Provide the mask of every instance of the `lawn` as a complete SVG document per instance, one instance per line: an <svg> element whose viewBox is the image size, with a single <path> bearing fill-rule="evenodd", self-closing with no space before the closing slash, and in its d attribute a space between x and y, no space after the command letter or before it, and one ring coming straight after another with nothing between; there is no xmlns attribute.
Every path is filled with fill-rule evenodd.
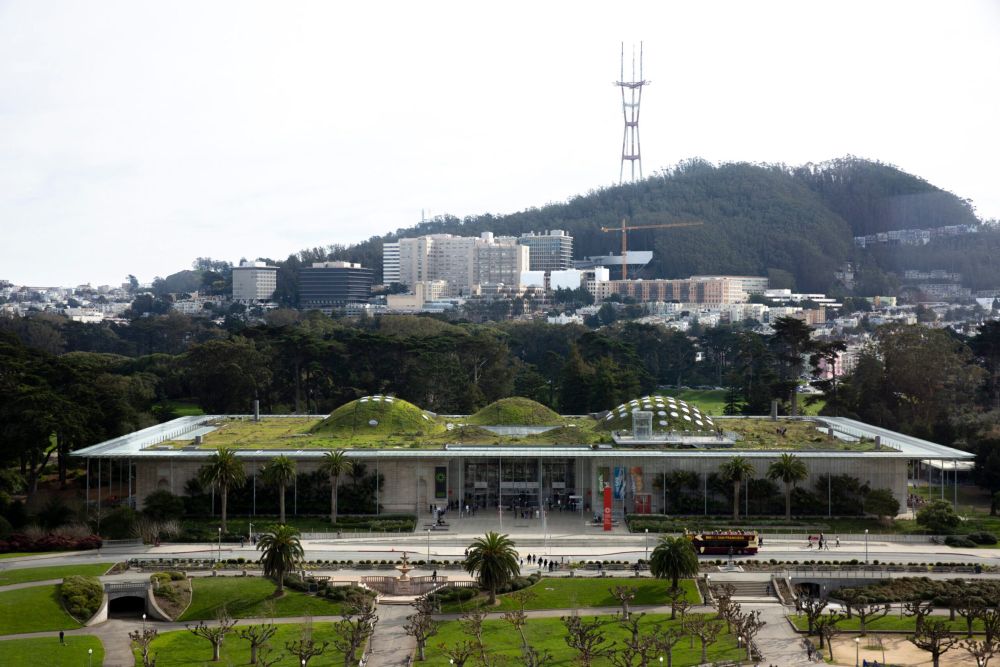
<svg viewBox="0 0 1000 667"><path fill-rule="evenodd" d="M50 552L13 552L9 553L0 554L0 560L5 559L25 557L34 556L40 555L44 553L52 553Z"/></svg>
<svg viewBox="0 0 1000 667"><path fill-rule="evenodd" d="M567 667L576 664L576 652L568 647L565 640L567 633L562 621L557 618L530 619L525 626L525 634L530 645L539 652L547 650L553 655L553 661L546 664L552 667ZM520 658L520 638L507 622L499 620L489 620L484 623L483 639L491 654L501 654L511 657L516 664ZM438 645L452 646L472 638L463 632L459 621L450 621L441 624L439 633L428 642L427 653L427 664L436 665L447 664L448 659ZM736 645L734 636L721 634L715 643L708 647L709 662L737 661L745 655ZM700 642L696 639L692 649L688 641L682 640L673 648L673 664L677 667L700 664L701 651ZM613 641L618 647L627 636L625 631L612 616L605 616L606 622L603 635L608 641L603 647L609 647ZM656 623L662 623L664 629L680 626L680 618L670 622L668 615L646 615L640 627L646 628ZM600 659L593 665L603 667L611 663L605 659Z"/></svg>
<svg viewBox="0 0 1000 667"><path fill-rule="evenodd" d="M178 620L183 621L210 620L215 618L219 609L224 606L232 618L270 617L270 602L274 603L274 617L307 615L320 616L339 615L343 609L341 604L287 589L284 596L276 599L272 597L276 587L272 581L259 577L202 577L192 579L193 595L191 604Z"/></svg>
<svg viewBox="0 0 1000 667"><path fill-rule="evenodd" d="M600 607L616 607L620 604L612 595L609 589L618 585L634 586L637 590L636 596L630 605L667 605L666 592L670 584L664 580L612 578L575 578L543 578L539 583L522 590L530 592L534 595L525 605L526 610L595 608ZM451 603L442 606L442 612L458 612L486 604L488 597L484 594L463 603ZM518 610L519 604L511 594L498 595L498 606L492 609L498 611ZM681 588L685 591L687 600L694 604L701 603L693 580L680 580Z"/></svg>
<svg viewBox="0 0 1000 667"><path fill-rule="evenodd" d="M82 626L64 611L58 596L58 585L47 585L0 592L0 635L33 632L76 629Z"/></svg>
<svg viewBox="0 0 1000 667"><path fill-rule="evenodd" d="M873 621L869 621L866 625L866 632L915 632L915 618L911 616L900 618L899 611L895 610L884 617ZM855 615L852 619L846 619L837 624L838 630L849 632L860 632L860 621ZM806 615L791 615L790 618L797 629L804 632L808 626ZM951 629L957 632L965 633L967 626L964 618L957 616L955 621L950 623ZM973 632L983 632L982 620L976 619L973 624ZM948 620L948 616L932 615L931 620Z"/></svg>
<svg viewBox="0 0 1000 667"><path fill-rule="evenodd" d="M669 396L695 404L701 411L713 416L723 416L726 402L726 389L705 390L685 389L667 389L656 392L663 395ZM821 399L807 406L806 401L808 394L802 394L799 398L799 406L801 415L813 416L817 415L825 404L825 400Z"/></svg>
<svg viewBox="0 0 1000 667"><path fill-rule="evenodd" d="M112 567L113 563L100 563L98 564L87 564L17 569L0 571L0 586L22 583L64 578L71 575L94 576L100 576L104 574Z"/></svg>
<svg viewBox="0 0 1000 667"><path fill-rule="evenodd" d="M211 664L212 648L208 641L185 630L163 633L151 644L151 653L156 655L156 667L179 667ZM297 667L297 660L286 652L285 642L298 640L301 636L301 624L277 624L278 631L270 641L275 654L280 653L286 654L279 662L275 663L276 667ZM249 643L241 638L234 632L225 639L221 651L221 665L249 665ZM330 645L325 653L309 661L309 667L341 667L343 663L343 656ZM314 623L312 636L317 642L330 641L334 635L334 625L330 623ZM141 663L136 652L137 664Z"/></svg>
<svg viewBox="0 0 1000 667"><path fill-rule="evenodd" d="M0 665L29 665L36 664L48 667L80 667L88 664L88 648L93 650L93 665L102 665L104 658L103 646L97 637L87 635L65 636L65 645L60 645L58 637L8 640L0 640Z"/></svg>

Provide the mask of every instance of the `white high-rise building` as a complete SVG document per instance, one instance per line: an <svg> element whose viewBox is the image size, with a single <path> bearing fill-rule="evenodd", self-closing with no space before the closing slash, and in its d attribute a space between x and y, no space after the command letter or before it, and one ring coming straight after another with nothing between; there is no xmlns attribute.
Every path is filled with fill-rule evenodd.
<svg viewBox="0 0 1000 667"><path fill-rule="evenodd" d="M400 242L383 243L383 273L382 282L385 286L400 282Z"/></svg>
<svg viewBox="0 0 1000 667"><path fill-rule="evenodd" d="M572 253L573 237L562 230L551 230L543 234L531 232L523 234L517 239L518 243L528 247L530 251L529 263L531 271L553 271L569 269L573 267Z"/></svg>
<svg viewBox="0 0 1000 667"><path fill-rule="evenodd" d="M271 300L276 290L276 283L277 267L269 266L264 262L254 261L255 262L241 261L240 266L232 268L233 297L234 301L246 303Z"/></svg>
<svg viewBox="0 0 1000 667"><path fill-rule="evenodd" d="M510 237L495 237L487 231L479 237L461 237L445 234L399 239L399 282L410 287L418 283L443 280L448 283L448 296L468 296L475 293L481 285L500 285L520 287L520 273L528 268L529 248L517 244L517 239Z"/></svg>

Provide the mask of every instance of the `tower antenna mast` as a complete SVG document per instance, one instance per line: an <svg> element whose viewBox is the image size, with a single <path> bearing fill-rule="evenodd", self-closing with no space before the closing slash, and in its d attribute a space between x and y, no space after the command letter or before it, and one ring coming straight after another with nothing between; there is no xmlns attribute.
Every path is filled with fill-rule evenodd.
<svg viewBox="0 0 1000 667"><path fill-rule="evenodd" d="M624 81L624 45L622 41L621 50L621 70L620 79L614 83L621 89L624 126L620 168L620 185L624 182L624 169L626 161L630 164L631 182L636 181L636 170L638 166L638 178L642 180L641 151L639 133L639 115L643 86L652 83L643 79L643 43L640 41L638 81L636 77L636 68L635 49L633 44L632 51L632 72L631 81Z"/></svg>

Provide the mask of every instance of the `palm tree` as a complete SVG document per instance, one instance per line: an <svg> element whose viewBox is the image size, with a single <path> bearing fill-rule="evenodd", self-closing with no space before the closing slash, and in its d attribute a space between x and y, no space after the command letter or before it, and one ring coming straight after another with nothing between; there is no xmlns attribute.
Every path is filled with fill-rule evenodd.
<svg viewBox="0 0 1000 667"><path fill-rule="evenodd" d="M304 559L304 552L298 536L298 530L291 526L280 524L261 536L257 544L257 549L262 553L259 560L264 576L272 578L277 582L277 588L276 595L281 596L284 591L284 576L293 570Z"/></svg>
<svg viewBox="0 0 1000 667"><path fill-rule="evenodd" d="M733 522L737 521L739 517L739 501L741 485L744 479L753 474L755 470L751 463L746 459L740 456L734 456L720 466L720 473L723 479L733 483L734 492L733 499Z"/></svg>
<svg viewBox="0 0 1000 667"><path fill-rule="evenodd" d="M337 519L338 492L340 476L350 473L353 468L353 463L347 459L343 450L333 450L325 453L320 468L321 471L326 473L330 477L331 487L331 496L330 500L331 504L330 516L331 524L336 524Z"/></svg>
<svg viewBox="0 0 1000 667"><path fill-rule="evenodd" d="M229 489L242 487L246 480L246 474L243 464L237 460L234 450L220 446L213 454L209 456L208 463L198 470L198 480L203 486L217 488L219 492L221 501L221 525L223 533L227 532L227 502Z"/></svg>
<svg viewBox="0 0 1000 667"><path fill-rule="evenodd" d="M698 558L691 543L686 537L680 536L675 537L663 536L653 551L650 558L650 573L657 578L670 578L672 583L672 589L677 590L679 583L679 579L697 576L699 566Z"/></svg>
<svg viewBox="0 0 1000 667"><path fill-rule="evenodd" d="M279 455L266 465L262 471L262 476L266 484L277 487L279 494L279 523L285 524L285 490L288 484L294 480L296 473L296 466L295 461L284 455Z"/></svg>
<svg viewBox="0 0 1000 667"><path fill-rule="evenodd" d="M785 520L791 520L791 506L790 501L791 491L795 484L805 479L809 473L803 461L791 453L783 453L778 460L771 463L767 474L768 478L775 481L779 480L785 484Z"/></svg>
<svg viewBox="0 0 1000 667"><path fill-rule="evenodd" d="M489 604L496 604L496 589L520 574L518 554L514 547L514 543L507 534L502 535L492 531L486 533L484 537L475 539L469 549L464 565L466 571L477 576L480 587L490 591Z"/></svg>

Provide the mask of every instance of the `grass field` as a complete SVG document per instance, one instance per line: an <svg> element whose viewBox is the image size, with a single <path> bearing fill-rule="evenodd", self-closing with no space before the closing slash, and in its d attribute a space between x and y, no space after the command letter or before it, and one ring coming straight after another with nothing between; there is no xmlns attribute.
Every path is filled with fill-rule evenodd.
<svg viewBox="0 0 1000 667"><path fill-rule="evenodd" d="M687 389L666 389L656 392L663 395L670 396L697 405L702 411L714 416L723 416L726 402L726 390L722 389L703 390ZM822 399L811 405L805 404L806 395L801 395L799 401L799 407L802 415L818 415L825 403Z"/></svg>
<svg viewBox="0 0 1000 667"><path fill-rule="evenodd" d="M867 623L866 632L915 632L915 617L900 617L897 609L884 617ZM846 619L837 624L838 630L849 632L860 632L860 621L856 616L850 619ZM805 615L791 615L790 618L797 629L805 631L809 625ZM951 629L957 632L965 633L967 628L966 621L958 615L954 622L950 622ZM976 619L973 624L974 632L982 632L983 626L981 620ZM930 619L948 621L948 616L933 615Z"/></svg>
<svg viewBox="0 0 1000 667"><path fill-rule="evenodd" d="M65 645L60 645L58 637L8 640L0 640L0 665L16 666L25 665L45 665L45 667L83 667L88 665L88 649L93 649L92 662L94 666L103 665L104 655L103 646L98 638L93 636L65 636Z"/></svg>
<svg viewBox="0 0 1000 667"><path fill-rule="evenodd" d="M178 417L189 416L196 416L205 414L201 407L196 402L178 401L166 401L168 406Z"/></svg>
<svg viewBox="0 0 1000 667"><path fill-rule="evenodd" d="M163 633L151 644L151 653L156 655L156 667L187 667L213 664L228 665L249 665L249 644L235 633L229 635L223 643L221 651L221 662L212 664L212 648L209 642L185 630ZM281 653L285 655L274 667L297 667L298 663L295 657L289 655L285 647L286 642L298 640L301 636L301 626L297 624L277 624L278 632L269 640L275 655ZM309 661L309 667L341 667L343 663L343 656L331 646L323 654ZM334 634L333 623L314 623L312 630L312 638L318 642L330 641ZM137 664L141 663L136 652Z"/></svg>
<svg viewBox="0 0 1000 667"><path fill-rule="evenodd" d="M0 571L0 586L53 579L61 579L69 575L98 576L103 575L112 567L113 563L100 563L98 564L88 564L65 566L42 567Z"/></svg>
<svg viewBox="0 0 1000 667"><path fill-rule="evenodd" d="M275 590L275 583L260 577L206 577L192 579L193 591L192 603L178 620L183 621L210 620L216 618L217 613L224 605L232 618L266 617L271 615L270 604L273 599L274 617L307 615L319 616L338 615L343 611L341 604L287 589L284 596L276 599L272 597Z"/></svg>
<svg viewBox="0 0 1000 667"><path fill-rule="evenodd" d="M557 618L530 619L525 626L525 634L530 645L539 652L547 650L553 655L553 661L545 664L555 667L567 667L576 664L576 652L568 647L565 640L567 633L562 621ZM491 620L484 623L483 638L491 653L509 656L514 664L520 664L520 638L508 623L500 620ZM428 642L426 665L448 665L448 657L440 650L439 645L453 646L471 638L462 631L459 621L441 623L440 632ZM736 661L745 656L736 646L735 636L722 634L715 643L708 647L708 658L710 662ZM700 642L696 640L692 649L688 641L682 640L673 648L673 666L678 667L700 664L701 651ZM604 636L608 641L603 647L609 647L613 642L619 646L626 637L626 631L610 616L605 616ZM661 624L665 630L680 625L680 620L670 621L668 615L646 615L640 627L648 627L654 624ZM604 658L593 663L598 667L603 667L612 664Z"/></svg>
<svg viewBox="0 0 1000 667"><path fill-rule="evenodd" d="M0 635L34 632L75 629L82 626L65 612L59 599L57 584L0 592Z"/></svg>
<svg viewBox="0 0 1000 667"><path fill-rule="evenodd" d="M36 556L47 552L12 552L10 553L0 554L0 560L5 559L25 557L32 556Z"/></svg>
<svg viewBox="0 0 1000 667"><path fill-rule="evenodd" d="M663 605L668 603L666 596L669 582L660 580L607 578L543 578L539 583L522 590L531 592L534 596L525 605L526 610L553 609L576 609L619 606L618 600L612 596L609 589L618 585L634 586L637 590L636 596L630 605ZM458 612L485 605L489 597L484 594L465 602L442 605L442 612ZM499 605L489 610L504 611L519 609L519 605L511 594L498 595ZM686 599L694 605L701 601L692 580L681 580L680 584L686 595Z"/></svg>

